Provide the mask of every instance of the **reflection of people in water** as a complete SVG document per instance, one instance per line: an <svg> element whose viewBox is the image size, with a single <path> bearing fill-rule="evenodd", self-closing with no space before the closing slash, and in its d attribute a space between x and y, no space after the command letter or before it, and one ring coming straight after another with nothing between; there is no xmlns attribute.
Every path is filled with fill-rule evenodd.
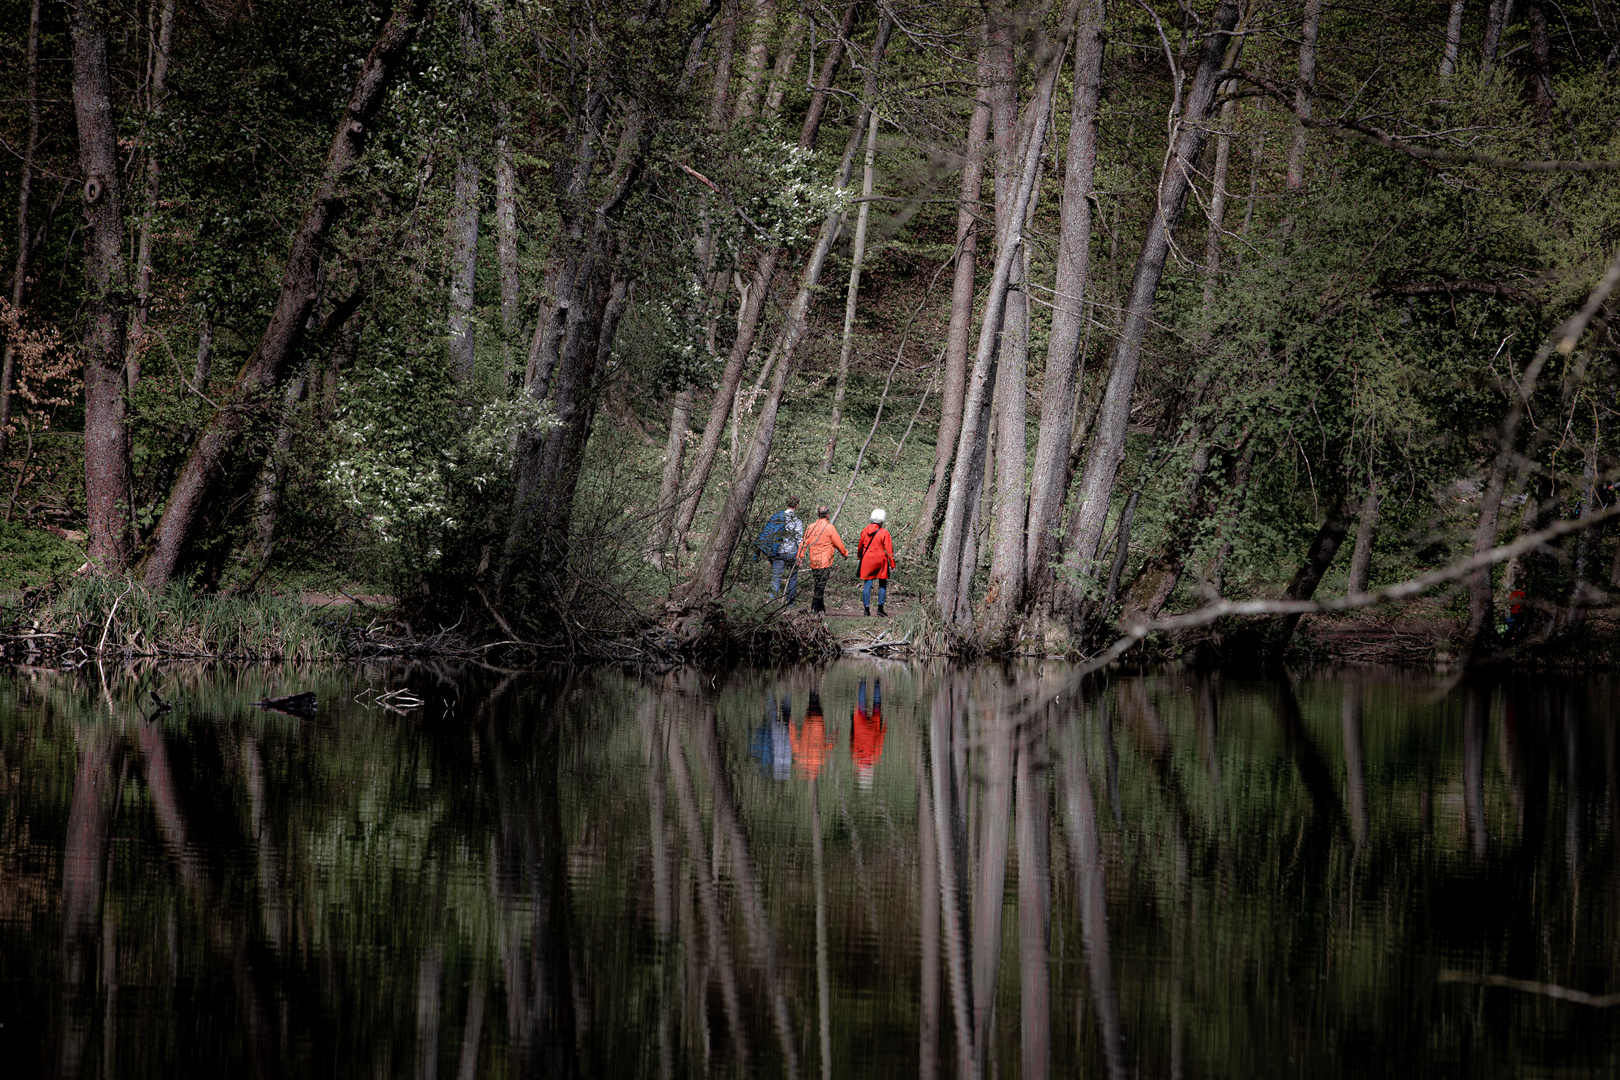
<svg viewBox="0 0 1620 1080"><path fill-rule="evenodd" d="M869 791L873 785L875 765L881 756L885 730L881 712L881 681L874 680L871 710L867 709L866 683L863 678L859 684L857 705L853 713L850 748L858 786Z"/></svg>
<svg viewBox="0 0 1620 1080"><path fill-rule="evenodd" d="M815 780L826 761L833 744L826 734L826 727L818 690L811 689L805 716L799 728L790 732L791 739L792 759L800 775L809 780Z"/></svg>
<svg viewBox="0 0 1620 1080"><path fill-rule="evenodd" d="M791 707L789 695L784 694L779 710L773 693L768 695L766 713L762 724L753 734L750 745L751 754L760 764L763 773L772 780L787 780L793 757L791 738Z"/></svg>

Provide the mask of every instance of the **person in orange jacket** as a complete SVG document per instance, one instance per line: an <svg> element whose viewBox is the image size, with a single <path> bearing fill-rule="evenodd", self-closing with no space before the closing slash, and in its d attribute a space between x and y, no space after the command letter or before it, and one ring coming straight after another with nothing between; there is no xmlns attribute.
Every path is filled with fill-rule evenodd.
<svg viewBox="0 0 1620 1080"><path fill-rule="evenodd" d="M881 711L881 681L875 681L870 712L867 708L866 681L861 679L858 690L858 703L852 715L850 749L858 786L863 790L871 790L874 783L875 766L882 754L885 729Z"/></svg>
<svg viewBox="0 0 1620 1080"><path fill-rule="evenodd" d="M831 570L834 550L848 559L848 550L829 518L829 508L824 505L818 507L816 520L807 529L799 549L800 559L808 562L812 572L814 592L811 608L813 612L825 612L824 592Z"/></svg>
<svg viewBox="0 0 1620 1080"><path fill-rule="evenodd" d="M888 576L895 565L892 537L885 525L886 513L882 508L875 508L871 515L871 522L858 537L857 554L859 561L859 576L863 582L862 597L864 614L870 617L872 585L875 579L878 584L878 615L887 617L885 606Z"/></svg>

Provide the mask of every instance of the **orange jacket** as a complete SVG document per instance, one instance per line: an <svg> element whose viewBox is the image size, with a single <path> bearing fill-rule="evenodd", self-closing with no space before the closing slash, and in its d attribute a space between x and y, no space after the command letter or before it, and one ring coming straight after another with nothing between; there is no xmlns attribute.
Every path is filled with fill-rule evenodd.
<svg viewBox="0 0 1620 1080"><path fill-rule="evenodd" d="M817 518L807 529L799 550L800 558L806 558L811 569L825 569L831 566L835 549L846 558L850 553L830 520L825 518Z"/></svg>
<svg viewBox="0 0 1620 1080"><path fill-rule="evenodd" d="M870 712L858 707L853 711L850 746L852 759L858 776L870 778L882 753L885 730L880 708L875 708Z"/></svg>
<svg viewBox="0 0 1620 1080"><path fill-rule="evenodd" d="M808 712L797 731L790 727L789 733L795 769L805 779L815 780L826 762L830 751L835 744L826 735L824 716L819 712Z"/></svg>
<svg viewBox="0 0 1620 1080"><path fill-rule="evenodd" d="M883 525L871 523L863 530L858 541L857 550L860 556L860 576L862 580L887 579L895 564L892 537Z"/></svg>

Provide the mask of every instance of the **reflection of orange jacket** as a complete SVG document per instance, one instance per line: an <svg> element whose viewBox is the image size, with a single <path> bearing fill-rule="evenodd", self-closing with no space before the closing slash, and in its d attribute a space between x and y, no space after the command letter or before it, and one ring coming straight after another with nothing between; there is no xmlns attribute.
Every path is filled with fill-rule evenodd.
<svg viewBox="0 0 1620 1080"><path fill-rule="evenodd" d="M849 553L843 541L829 519L819 518L807 528L799 550L800 558L806 558L811 569L825 569L831 566L835 549L847 558Z"/></svg>
<svg viewBox="0 0 1620 1080"><path fill-rule="evenodd" d="M858 774L869 776L881 756L885 730L880 709L875 709L870 713L857 707L853 714L850 749L853 762Z"/></svg>
<svg viewBox="0 0 1620 1080"><path fill-rule="evenodd" d="M826 736L824 716L818 711L808 712L798 729L789 729L795 768L805 779L815 780L827 759L828 751L834 746Z"/></svg>

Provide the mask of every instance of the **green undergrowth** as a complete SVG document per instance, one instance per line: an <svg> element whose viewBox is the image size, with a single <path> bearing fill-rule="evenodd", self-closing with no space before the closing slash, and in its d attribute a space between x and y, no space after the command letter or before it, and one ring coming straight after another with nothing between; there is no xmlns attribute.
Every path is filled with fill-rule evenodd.
<svg viewBox="0 0 1620 1080"><path fill-rule="evenodd" d="M70 572L85 561L84 547L44 529L29 526L17 521L0 521L0 590L15 590L43 585L52 578Z"/></svg>
<svg viewBox="0 0 1620 1080"><path fill-rule="evenodd" d="M353 629L342 619L303 604L297 598L265 593L247 597L202 594L180 584L156 592L127 579L87 577L73 580L54 591L27 597L17 605L0 608L4 650L12 659L27 659L29 655L67 662L95 659L165 658L297 662L343 659L349 655Z"/></svg>

